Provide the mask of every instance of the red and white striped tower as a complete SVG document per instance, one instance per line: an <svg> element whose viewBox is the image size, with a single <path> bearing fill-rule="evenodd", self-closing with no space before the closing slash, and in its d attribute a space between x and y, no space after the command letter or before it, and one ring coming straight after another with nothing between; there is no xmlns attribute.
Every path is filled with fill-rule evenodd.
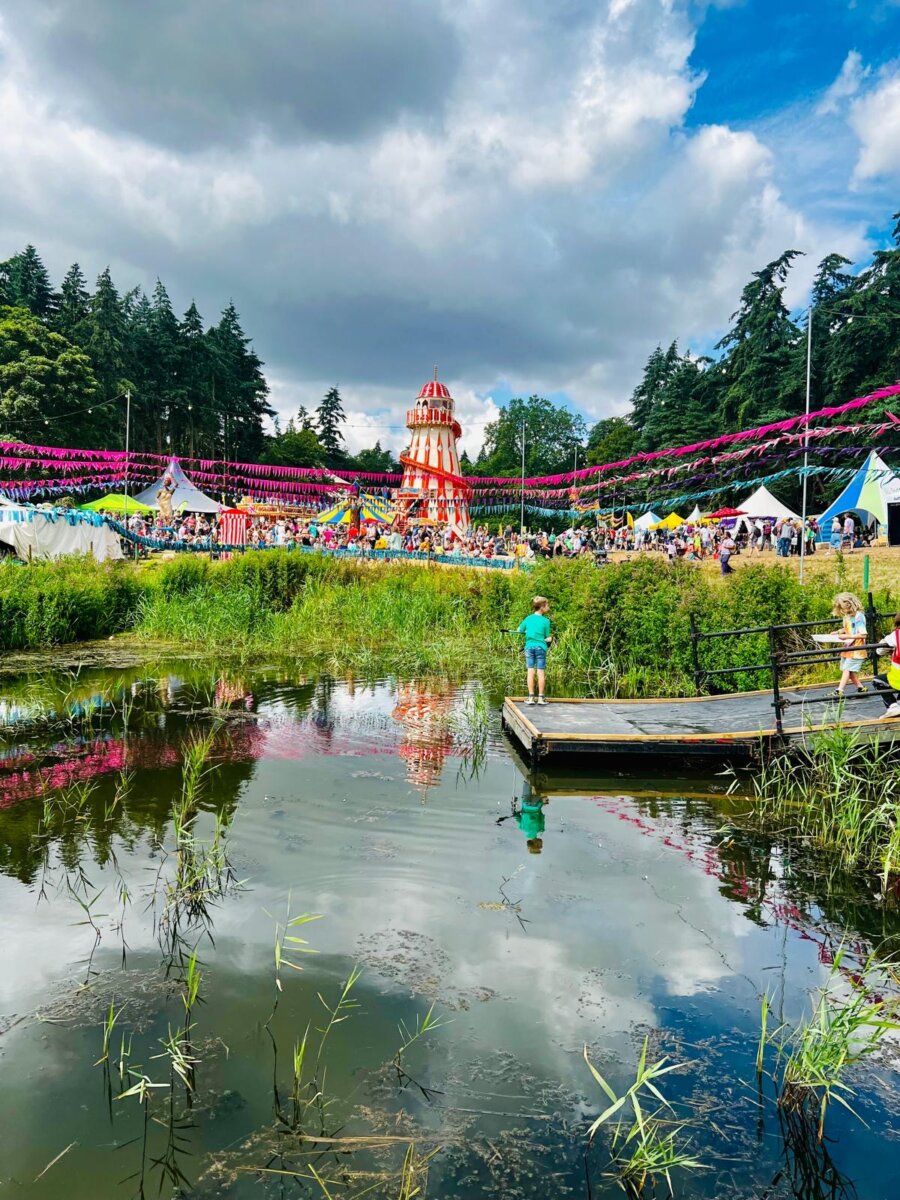
<svg viewBox="0 0 900 1200"><path fill-rule="evenodd" d="M395 497L400 514L412 523L423 518L440 525L449 525L458 536L463 536L469 529L469 507L472 491L460 475L457 441L461 436L461 427L454 414L454 401L446 385L438 381L435 366L434 378L423 386L412 409L407 412L406 424L411 432L410 446L399 458L404 468L402 484Z"/></svg>

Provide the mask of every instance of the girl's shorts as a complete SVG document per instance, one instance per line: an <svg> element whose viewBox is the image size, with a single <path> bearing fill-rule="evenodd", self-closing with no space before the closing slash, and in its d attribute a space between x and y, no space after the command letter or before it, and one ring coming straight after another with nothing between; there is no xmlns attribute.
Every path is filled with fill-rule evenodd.
<svg viewBox="0 0 900 1200"><path fill-rule="evenodd" d="M850 672L856 673L862 668L866 661L865 656L859 657L852 655L845 655L840 658L840 670Z"/></svg>

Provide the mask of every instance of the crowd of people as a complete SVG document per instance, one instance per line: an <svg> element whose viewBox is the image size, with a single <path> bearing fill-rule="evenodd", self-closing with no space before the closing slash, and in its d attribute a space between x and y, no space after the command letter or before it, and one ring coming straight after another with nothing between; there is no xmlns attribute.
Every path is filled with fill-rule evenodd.
<svg viewBox="0 0 900 1200"><path fill-rule="evenodd" d="M724 574L731 573L730 559L736 554L761 555L768 553L787 558L799 554L805 538L807 554L815 554L821 533L817 522L810 517L804 526L799 520L757 518L753 522L684 523L674 528L643 529L621 522L617 528L584 524L559 533L549 530L516 531L510 523L473 525L463 537L450 528L415 523L404 530L374 523L348 524L324 524L311 517L250 515L246 533L246 548L295 547L365 554L376 550L462 559L512 559L527 562L543 558L591 558L602 564L612 552L659 552L671 559L694 561L711 558L718 560ZM193 547L214 552L227 543L222 535L222 520L218 515L186 513L167 519L159 514L132 514L126 518L112 513L136 538L147 542L152 549ZM865 543L867 535L849 515L842 521L836 517L825 548L850 550Z"/></svg>

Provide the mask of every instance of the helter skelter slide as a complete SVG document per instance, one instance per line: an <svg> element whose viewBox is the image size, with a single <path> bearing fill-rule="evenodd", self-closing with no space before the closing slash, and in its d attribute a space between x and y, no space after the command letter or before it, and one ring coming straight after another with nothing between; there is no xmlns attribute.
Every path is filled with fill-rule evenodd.
<svg viewBox="0 0 900 1200"><path fill-rule="evenodd" d="M411 433L410 446L400 458L403 469L402 484L394 496L400 526L416 523L450 527L457 536L465 536L470 524L469 509L473 488L461 477L457 442L463 432L454 412L455 404L447 386L438 380L436 367L434 377L422 386L413 408L407 411L406 423Z"/></svg>

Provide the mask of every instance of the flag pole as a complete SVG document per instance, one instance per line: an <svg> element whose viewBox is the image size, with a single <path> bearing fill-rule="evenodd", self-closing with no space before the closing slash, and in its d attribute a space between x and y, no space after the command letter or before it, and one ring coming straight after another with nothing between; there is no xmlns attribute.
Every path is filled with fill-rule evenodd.
<svg viewBox="0 0 900 1200"><path fill-rule="evenodd" d="M525 489L526 451L525 439L526 435L526 422L523 417L522 424L522 452L521 475L521 496L520 519L520 535L524 535L525 529L524 523Z"/></svg>
<svg viewBox="0 0 900 1200"><path fill-rule="evenodd" d="M799 577L800 584L804 584L804 575L807 539L808 459L808 425L811 403L811 365L812 343L812 324L813 304L811 299L808 312L806 380L806 406L805 410L806 420L804 424L804 462L802 490L801 535Z"/></svg>

